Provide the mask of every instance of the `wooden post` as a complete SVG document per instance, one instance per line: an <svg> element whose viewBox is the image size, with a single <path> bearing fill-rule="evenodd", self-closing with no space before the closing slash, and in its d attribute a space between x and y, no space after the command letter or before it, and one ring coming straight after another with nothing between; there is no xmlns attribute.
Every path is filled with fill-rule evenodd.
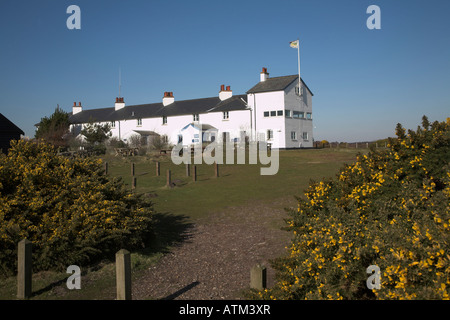
<svg viewBox="0 0 450 320"><path fill-rule="evenodd" d="M253 289L262 290L266 288L266 267L262 266L258 264L251 268L250 273L250 287Z"/></svg>
<svg viewBox="0 0 450 320"><path fill-rule="evenodd" d="M190 164L186 164L186 176L189 177L190 175Z"/></svg>
<svg viewBox="0 0 450 320"><path fill-rule="evenodd" d="M133 176L132 179L132 190L134 191L136 188L137 182L137 178Z"/></svg>
<svg viewBox="0 0 450 320"><path fill-rule="evenodd" d="M197 168L194 164L193 171L193 180L194 182L197 181Z"/></svg>
<svg viewBox="0 0 450 320"><path fill-rule="evenodd" d="M116 300L131 300L131 263L130 252L124 249L120 249L116 254Z"/></svg>
<svg viewBox="0 0 450 320"><path fill-rule="evenodd" d="M24 239L19 242L18 247L18 263L17 286L17 298L22 299L26 299L31 297L32 289L32 242L26 239Z"/></svg>
<svg viewBox="0 0 450 320"><path fill-rule="evenodd" d="M160 176L160 162L156 162L156 176Z"/></svg>
<svg viewBox="0 0 450 320"><path fill-rule="evenodd" d="M108 173L108 162L105 162L104 165L104 172L106 176Z"/></svg>
<svg viewBox="0 0 450 320"><path fill-rule="evenodd" d="M215 176L216 178L219 177L219 164L217 163L215 163Z"/></svg>
<svg viewBox="0 0 450 320"><path fill-rule="evenodd" d="M135 174L135 164L133 163L131 163L131 176L134 176Z"/></svg>
<svg viewBox="0 0 450 320"><path fill-rule="evenodd" d="M169 170L167 170L166 177L167 181L166 182L166 186L171 187L171 171Z"/></svg>

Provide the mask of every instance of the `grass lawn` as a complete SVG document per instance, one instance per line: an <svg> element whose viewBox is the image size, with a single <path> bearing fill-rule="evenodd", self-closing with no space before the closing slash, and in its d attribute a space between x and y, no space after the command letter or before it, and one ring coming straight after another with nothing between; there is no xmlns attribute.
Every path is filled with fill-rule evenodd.
<svg viewBox="0 0 450 320"><path fill-rule="evenodd" d="M139 276L139 272L158 260L176 242L180 240L180 233L190 223L201 221L205 222L212 214L230 206L235 207L244 206L256 201L270 206L274 200L283 201L284 207L295 206L296 202L294 196L300 196L308 186L311 179L316 180L334 176L343 164L354 162L357 152L367 152L367 149L313 149L309 150L292 150L280 151L279 170L277 174L269 176L260 175L261 164L226 164L220 165L218 178L216 178L214 165L201 164L197 166L197 182L193 181L192 177L187 177L184 163L178 166L172 163L170 156L157 154L124 158L107 155L102 158L108 162L109 175L122 178L126 185L131 189L131 163L135 163L135 176L137 180L136 192L152 199L156 213L155 217L156 241L144 250L132 254L132 266L135 278ZM33 299L102 299L103 295L109 296L115 292L114 263L106 261L101 264L90 268L82 268L82 290L68 290L64 284L70 274L53 272L41 272L33 275ZM12 277L0 280L0 299L15 299L16 289L16 278ZM170 188L166 186L166 170L171 170L172 181L176 186ZM156 161L160 162L160 176L156 176ZM191 165L191 176L194 171Z"/></svg>
<svg viewBox="0 0 450 320"><path fill-rule="evenodd" d="M197 182L193 181L192 177L186 177L185 164L177 165L173 164L169 155L155 158L143 157L131 157L124 159L109 156L104 158L108 162L110 175L121 176L126 184L131 188L131 163L135 162L135 174L137 181L137 192L146 194L152 198L157 212L166 212L183 215L195 220L206 216L210 213L229 206L238 206L254 200L270 202L275 199L282 198L290 198L294 201L294 196L300 196L309 184L310 179L317 180L335 175L343 163L351 163L355 158L355 150L337 149L314 149L310 150L290 150L280 151L279 169L277 174L264 176L260 175L261 164L248 165L224 164L219 166L219 178L216 178L214 165L201 164L197 166ZM172 188L166 187L166 170L171 170L171 178L176 185ZM156 176L156 160L160 160L160 177ZM193 170L191 164L191 176Z"/></svg>

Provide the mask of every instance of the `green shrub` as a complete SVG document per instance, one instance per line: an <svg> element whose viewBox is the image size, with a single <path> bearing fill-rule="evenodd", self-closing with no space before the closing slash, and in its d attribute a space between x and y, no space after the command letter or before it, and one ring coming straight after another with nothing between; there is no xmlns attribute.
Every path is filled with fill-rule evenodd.
<svg viewBox="0 0 450 320"><path fill-rule="evenodd" d="M379 151L373 150L366 155L358 155L356 163L343 167L336 178L311 183L303 198L298 198L298 209L290 212L287 229L294 233L288 256L274 260L273 266L277 271L277 283L273 288L255 293L255 297L269 299L449 299L450 284L450 118L445 122L434 122L431 126L424 115L422 125L415 131L409 130L408 135L399 123L396 130L397 139L390 139L387 150ZM369 275L365 270L371 265L377 265L381 271L381 288L369 290L366 284Z"/></svg>
<svg viewBox="0 0 450 320"><path fill-rule="evenodd" d="M25 238L33 242L33 267L35 271L64 268L72 264L82 265L109 256L122 247L129 249L142 245L151 230L152 204L126 190L122 180L105 176L101 160L87 159L70 160L56 155L56 149L49 144L18 141L13 143L8 155L0 157L0 274L9 275L15 272L16 264L17 243Z"/></svg>

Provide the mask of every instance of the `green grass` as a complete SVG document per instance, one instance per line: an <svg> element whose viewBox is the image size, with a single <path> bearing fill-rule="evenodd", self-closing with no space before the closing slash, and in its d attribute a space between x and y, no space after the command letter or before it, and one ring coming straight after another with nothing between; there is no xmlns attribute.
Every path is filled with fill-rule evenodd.
<svg viewBox="0 0 450 320"><path fill-rule="evenodd" d="M308 186L311 179L316 180L335 175L343 164L354 162L357 152L367 152L367 150L341 149L313 149L309 150L292 150L280 151L279 172L271 176L260 176L260 164L251 165L247 164L220 164L219 177L215 177L214 165L201 164L197 166L197 181L193 182L192 177L187 177L184 164L178 166L172 163L169 155L154 155L123 158L107 155L102 158L109 164L109 175L121 178L131 190L131 163L135 163L135 175L137 179L137 192L151 197L155 210L155 229L156 235L151 244L141 251L132 253L132 262L133 276L138 279L140 271L146 269L155 262L175 244L183 240L183 232L194 222L201 220L205 221L214 213L230 207L236 207L248 205L256 201L266 203L270 207L275 200L281 200L285 207L295 205L295 196L300 196ZM106 299L115 295L114 262L105 261L98 265L87 268L80 266L82 271L82 290L67 290L66 281L69 275L64 272L40 272L33 275L33 299ZM0 299L15 299L16 289L16 278L0 279ZM174 187L169 189L166 185L166 170L171 170ZM156 161L160 161L160 176L156 176ZM274 222L274 226L279 227L279 223Z"/></svg>
<svg viewBox="0 0 450 320"><path fill-rule="evenodd" d="M131 163L135 162L135 174L137 181L137 192L150 195L158 212L168 212L187 216L194 220L205 217L210 213L229 206L237 206L242 205L249 201L257 200L269 202L274 199L292 197L302 194L309 184L310 179L318 180L324 177L334 176L343 163L350 163L355 159L356 151L352 150L320 149L310 150L292 150L280 151L280 157L279 170L277 174L264 176L260 175L261 164L226 164L220 165L218 178L216 178L214 165L201 164L197 166L197 181L193 182L192 178L186 176L185 164L176 165L171 162L169 155L160 157L160 177L156 176L156 161L147 157L131 157L124 160L119 158L107 157L110 174L114 176L121 176L131 190ZM166 170L171 170L172 181L175 182L175 187L171 188L166 187ZM193 170L191 166L191 174Z"/></svg>

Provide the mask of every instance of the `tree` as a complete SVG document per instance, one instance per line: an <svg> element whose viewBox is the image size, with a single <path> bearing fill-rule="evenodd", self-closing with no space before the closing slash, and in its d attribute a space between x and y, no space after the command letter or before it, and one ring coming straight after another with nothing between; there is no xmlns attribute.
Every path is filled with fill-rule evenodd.
<svg viewBox="0 0 450 320"><path fill-rule="evenodd" d="M35 136L36 139L42 139L51 144L55 146L60 147L67 146L68 143L67 138L69 131L70 124L69 119L69 114L61 109L58 104L53 114L49 117L40 118L41 120L36 131Z"/></svg>
<svg viewBox="0 0 450 320"><path fill-rule="evenodd" d="M94 123L92 119L81 131L81 135L85 136L87 142L91 145L101 144L113 134L110 132L111 128L109 124L105 124L103 125L96 123Z"/></svg>

